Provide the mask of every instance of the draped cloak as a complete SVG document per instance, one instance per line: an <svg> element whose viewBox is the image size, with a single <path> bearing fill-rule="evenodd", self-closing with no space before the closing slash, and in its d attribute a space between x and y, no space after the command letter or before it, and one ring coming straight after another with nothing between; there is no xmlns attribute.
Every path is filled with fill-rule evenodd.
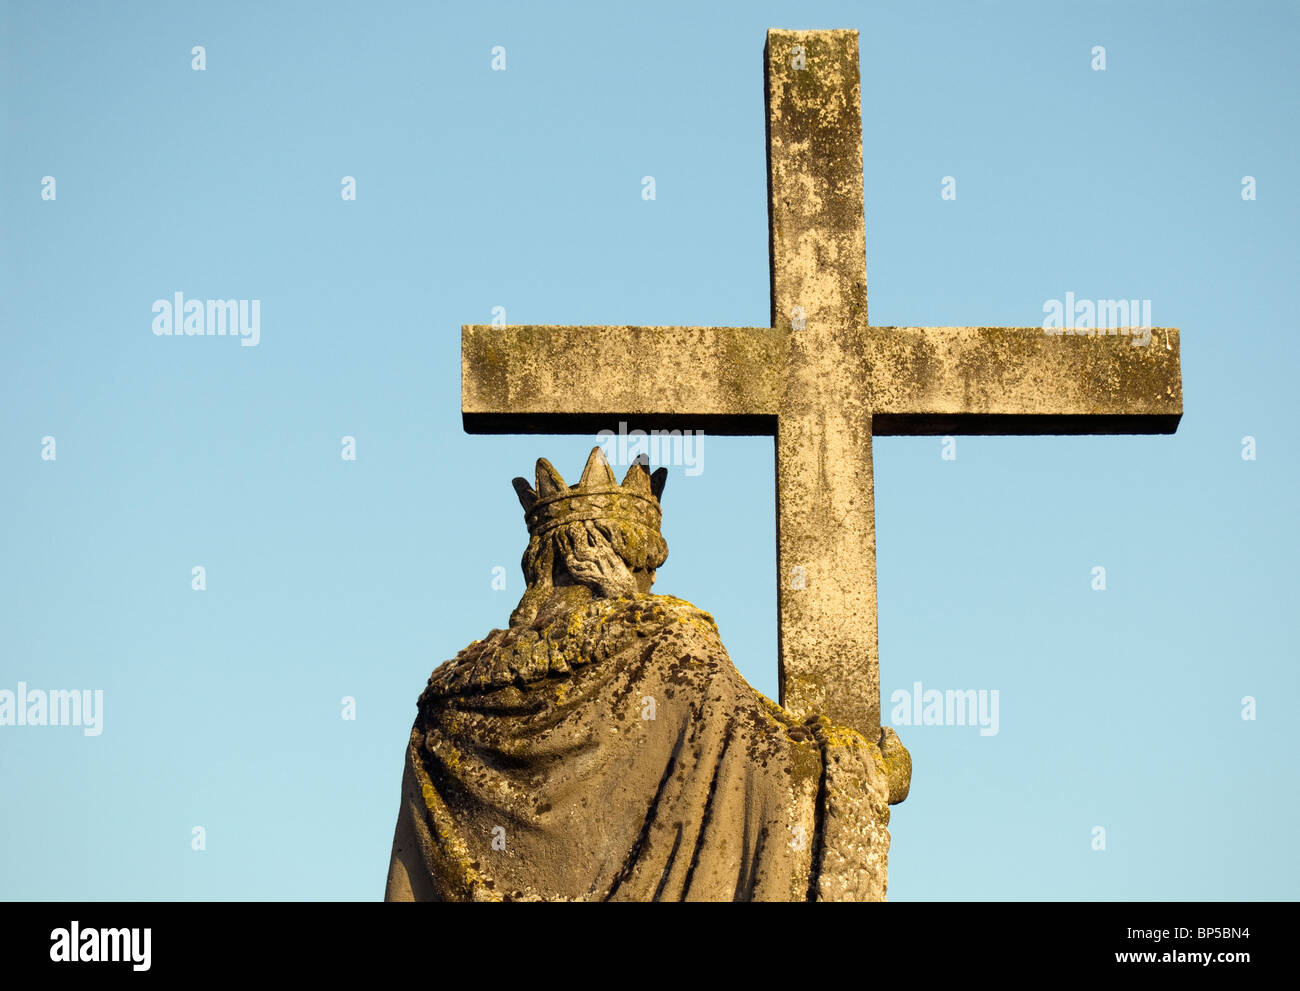
<svg viewBox="0 0 1300 991"><path fill-rule="evenodd" d="M823 717L800 720L747 685L724 650L712 617L679 598L639 593L625 598L589 600L542 617L546 622L495 631L434 671L421 697L407 752L385 900L853 900L884 899L890 770L878 746Z"/></svg>

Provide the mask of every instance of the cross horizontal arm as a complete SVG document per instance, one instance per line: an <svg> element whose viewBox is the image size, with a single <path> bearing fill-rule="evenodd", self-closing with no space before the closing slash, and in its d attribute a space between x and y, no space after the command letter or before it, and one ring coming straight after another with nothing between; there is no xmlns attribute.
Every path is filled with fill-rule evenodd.
<svg viewBox="0 0 1300 991"><path fill-rule="evenodd" d="M1128 330L1122 334L1099 332L1097 336L1055 335L1039 328L946 327L871 327L865 333L874 435L969 434L1139 434L1174 433L1183 412L1178 329L1151 328L1148 344Z"/></svg>
<svg viewBox="0 0 1300 991"><path fill-rule="evenodd" d="M715 433L772 434L782 395L784 362L781 334L770 328L568 326L507 326L469 325L462 327L462 408L465 430L479 433L584 432L615 427L620 419L640 428L687 426Z"/></svg>

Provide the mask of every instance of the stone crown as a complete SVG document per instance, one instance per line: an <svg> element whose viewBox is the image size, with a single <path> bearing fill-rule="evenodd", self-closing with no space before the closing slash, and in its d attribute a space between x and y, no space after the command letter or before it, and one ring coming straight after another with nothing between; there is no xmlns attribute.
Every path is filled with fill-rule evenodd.
<svg viewBox="0 0 1300 991"><path fill-rule="evenodd" d="M539 536L567 522L584 520L617 519L640 524L659 532L661 520L660 499L667 476L667 469L662 467L651 474L644 456L635 460L619 485L601 446L592 449L578 485L570 488L549 461L541 457L536 464L536 490L522 477L513 478L513 485L523 508L530 535Z"/></svg>

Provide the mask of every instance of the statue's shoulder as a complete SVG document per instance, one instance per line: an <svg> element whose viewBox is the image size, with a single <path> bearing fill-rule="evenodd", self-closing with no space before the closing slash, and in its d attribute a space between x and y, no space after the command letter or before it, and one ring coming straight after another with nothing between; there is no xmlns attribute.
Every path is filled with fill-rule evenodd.
<svg viewBox="0 0 1300 991"><path fill-rule="evenodd" d="M715 636L719 633L713 616L687 601L668 595L638 594L618 599L598 600L603 607L601 618L607 623L615 621L634 628L643 628L684 623L696 628L701 632Z"/></svg>
<svg viewBox="0 0 1300 991"><path fill-rule="evenodd" d="M439 666L431 675L422 700L532 682L548 676L569 674L576 668L602 660L632 640L656 635L683 623L695 633L716 641L719 635L714 617L688 602L671 596L640 593L625 597L595 599L580 607L541 614L536 623L492 631L488 636L467 646L454 658Z"/></svg>

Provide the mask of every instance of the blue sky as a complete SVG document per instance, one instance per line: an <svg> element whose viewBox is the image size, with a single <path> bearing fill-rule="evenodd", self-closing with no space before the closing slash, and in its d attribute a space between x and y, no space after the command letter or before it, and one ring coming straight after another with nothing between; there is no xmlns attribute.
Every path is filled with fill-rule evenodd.
<svg viewBox="0 0 1300 991"><path fill-rule="evenodd" d="M881 438L875 445L881 677L885 695L913 687L999 691L999 733L963 726L898 727L915 760L912 795L893 811L891 899L1278 899L1298 896L1296 567L1294 401L1297 196L1297 9L1293 3L483 4L4 4L0 406L0 688L102 689L104 732L91 738L75 727L0 727L0 898L374 899L382 897L406 736L429 670L507 619L523 587L517 564L527 536L509 480L542 455L576 475L593 436L466 436L459 413L459 328L504 307L511 323L762 326L769 314L762 55L766 27L860 30L868 280L875 325L1038 325L1051 298L1149 298L1155 325L1181 327L1186 413L1173 437L958 437L955 461L941 458L941 438ZM772 439L707 437L698 476L672 465L663 504L670 557L656 587L712 611L735 662L760 691L777 694ZM261 300L260 341L154 336L152 304L173 295ZM492 47L505 46L507 71L491 71ZM940 199L942 177L956 177L957 200ZM356 438L356 461L340 458L341 437ZM356 201L341 199L342 176L356 177ZM207 590L191 589L193 566L206 568Z"/></svg>

